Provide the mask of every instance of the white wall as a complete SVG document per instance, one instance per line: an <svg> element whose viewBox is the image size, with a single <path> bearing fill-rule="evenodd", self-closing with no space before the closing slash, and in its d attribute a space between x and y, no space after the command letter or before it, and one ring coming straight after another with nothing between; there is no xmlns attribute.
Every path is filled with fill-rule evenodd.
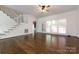
<svg viewBox="0 0 79 59"><path fill-rule="evenodd" d="M6 15L8 14L6 14L1 11L0 12L0 32L6 30L7 30L11 27L17 24L15 21L8 16Z"/></svg>
<svg viewBox="0 0 79 59"><path fill-rule="evenodd" d="M77 15L77 21L76 24L77 22L76 28L77 26L76 30L77 28L77 37L79 37L79 8L78 6Z"/></svg>
<svg viewBox="0 0 79 59"><path fill-rule="evenodd" d="M27 24L21 23L23 24L21 24L15 28L5 35L0 38L0 39L13 37L16 36L29 34L31 33L25 33L24 30L26 26L27 28Z"/></svg>
<svg viewBox="0 0 79 59"><path fill-rule="evenodd" d="M59 14L49 16L43 17L37 20L37 32L42 32L42 23L46 21L47 20L51 20L56 19L54 20L63 19L67 19L67 31L66 35L70 35L75 36L77 35L77 25L76 27L77 23L77 19L78 21L77 16L77 10L73 11L72 11Z"/></svg>
<svg viewBox="0 0 79 59"><path fill-rule="evenodd" d="M33 33L34 32L33 29L34 31L33 26L33 21L37 20L36 19L34 16L30 15L23 15L24 17L24 21L27 25L28 24L29 33Z"/></svg>
<svg viewBox="0 0 79 59"><path fill-rule="evenodd" d="M11 31L9 31L9 33L6 33L6 35L0 36L0 39L3 39L3 38L9 38L9 37L19 36L19 35L26 35L26 34L31 34L35 32L33 31L34 29L33 29L33 21L35 21L36 20L34 16L31 16L31 15L23 15L24 23L21 24ZM0 33L2 31L1 29L3 28L7 28L6 30L8 30L9 28L7 28L7 27L12 27L13 25L18 24L12 19L4 13L6 13L0 12ZM25 33L25 29L28 29L28 33ZM6 26L8 26L6 27Z"/></svg>
<svg viewBox="0 0 79 59"><path fill-rule="evenodd" d="M8 16L6 15L8 14L4 14L1 10L0 13L0 26L5 26L6 24L6 26L10 25L10 26L18 23L15 22L15 21ZM13 20L13 21L12 22L12 20Z"/></svg>

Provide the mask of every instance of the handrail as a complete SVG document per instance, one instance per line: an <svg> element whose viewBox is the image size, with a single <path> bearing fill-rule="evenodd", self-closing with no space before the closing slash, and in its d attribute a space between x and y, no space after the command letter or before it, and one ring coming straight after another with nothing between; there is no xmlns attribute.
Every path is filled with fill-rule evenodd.
<svg viewBox="0 0 79 59"><path fill-rule="evenodd" d="M22 13L10 8L3 5L0 5L0 10L2 11L12 18L16 17L22 14Z"/></svg>
<svg viewBox="0 0 79 59"><path fill-rule="evenodd" d="M23 13L22 13L10 8L3 5L0 5L0 10L4 12L6 14L8 14L6 15L11 17L9 18L15 19L13 20L20 24L21 22L22 20L23 22Z"/></svg>

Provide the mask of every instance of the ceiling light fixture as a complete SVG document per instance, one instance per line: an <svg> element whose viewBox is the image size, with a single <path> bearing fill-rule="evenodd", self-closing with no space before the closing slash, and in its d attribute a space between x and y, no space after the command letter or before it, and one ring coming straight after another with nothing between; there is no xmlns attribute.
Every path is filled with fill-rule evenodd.
<svg viewBox="0 0 79 59"><path fill-rule="evenodd" d="M50 5L39 5L39 8L41 12L48 12Z"/></svg>

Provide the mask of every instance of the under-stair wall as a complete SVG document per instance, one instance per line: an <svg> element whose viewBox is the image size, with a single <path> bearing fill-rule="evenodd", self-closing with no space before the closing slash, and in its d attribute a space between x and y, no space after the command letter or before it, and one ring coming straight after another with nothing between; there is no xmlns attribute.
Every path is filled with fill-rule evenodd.
<svg viewBox="0 0 79 59"><path fill-rule="evenodd" d="M30 15L23 15L22 13L18 14L19 13L15 12L18 16L17 16L14 14L12 15L8 13L12 12L13 12L13 10L5 7L3 9L3 6L0 6L0 39L8 38L21 35L32 34L34 32L33 29L34 31L33 26L33 21L35 21L35 17L34 17ZM5 10L8 9L7 11ZM26 29L26 33L25 31ZM10 9L10 12L9 11ZM14 9L14 11L15 11L15 10Z"/></svg>
<svg viewBox="0 0 79 59"><path fill-rule="evenodd" d="M7 13L6 15L3 11L0 11L0 36L1 38L4 34L5 35L11 31L8 29L12 29L12 27L13 27L18 24L19 23L17 23L12 19L8 16L7 17Z"/></svg>
<svg viewBox="0 0 79 59"><path fill-rule="evenodd" d="M24 30L27 26L28 25L23 23L21 24L15 28L5 35L3 35L0 39L13 37L21 35L25 35L29 33L24 33Z"/></svg>

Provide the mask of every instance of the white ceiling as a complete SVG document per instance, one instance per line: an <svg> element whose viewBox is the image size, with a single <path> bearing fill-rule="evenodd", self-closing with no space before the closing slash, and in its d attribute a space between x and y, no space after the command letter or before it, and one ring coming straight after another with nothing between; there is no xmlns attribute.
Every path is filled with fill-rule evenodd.
<svg viewBox="0 0 79 59"><path fill-rule="evenodd" d="M73 10L77 9L77 5L51 5L50 9L49 7L49 12L47 13L41 13L38 9L37 5L7 5L7 7L12 8L16 10L24 13L25 14L29 14L34 16L38 18L41 17L45 16L50 15L61 13Z"/></svg>

